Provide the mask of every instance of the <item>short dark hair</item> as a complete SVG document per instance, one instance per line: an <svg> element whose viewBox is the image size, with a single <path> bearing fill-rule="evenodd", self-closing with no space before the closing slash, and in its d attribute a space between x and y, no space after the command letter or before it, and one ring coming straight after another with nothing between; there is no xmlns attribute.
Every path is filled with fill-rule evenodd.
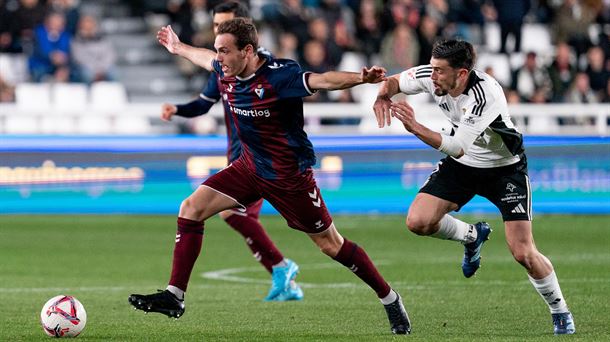
<svg viewBox="0 0 610 342"><path fill-rule="evenodd" d="M470 71L473 69L476 59L476 53L473 46L468 42L461 40L442 40L435 43L432 50L432 57L436 59L443 59L448 61L449 65L453 68L464 68Z"/></svg>
<svg viewBox="0 0 610 342"><path fill-rule="evenodd" d="M220 13L233 13L236 18L240 17L243 18L250 18L248 7L244 3L237 1L227 1L221 3L217 5L213 8L213 15Z"/></svg>
<svg viewBox="0 0 610 342"><path fill-rule="evenodd" d="M223 34L232 34L235 38L238 49L242 50L248 45L252 45L255 52L258 48L258 37L256 28L252 21L248 19L244 18L235 18L224 22L219 25L218 30L218 35Z"/></svg>

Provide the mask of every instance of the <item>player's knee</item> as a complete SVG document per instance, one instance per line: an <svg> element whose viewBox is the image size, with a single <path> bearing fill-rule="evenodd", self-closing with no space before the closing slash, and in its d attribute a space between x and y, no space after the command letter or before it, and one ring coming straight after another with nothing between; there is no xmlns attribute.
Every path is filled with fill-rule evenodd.
<svg viewBox="0 0 610 342"><path fill-rule="evenodd" d="M429 235L431 226L428 220L424 217L420 215L414 214L409 214L406 219L406 225L409 230L414 233L418 235Z"/></svg>
<svg viewBox="0 0 610 342"><path fill-rule="evenodd" d="M341 247L341 245L338 245L329 240L330 241L325 241L321 243L318 243L318 246L321 252L328 256L333 257L334 257L338 254Z"/></svg>
<svg viewBox="0 0 610 342"><path fill-rule="evenodd" d="M180 216L183 217L200 217L202 213L203 210L195 205L194 201L192 201L190 197L182 201L180 207Z"/></svg>
<svg viewBox="0 0 610 342"><path fill-rule="evenodd" d="M524 250L520 250L512 251L512 253L513 257L516 261L527 269L531 269L532 262L535 255L527 250L523 249Z"/></svg>

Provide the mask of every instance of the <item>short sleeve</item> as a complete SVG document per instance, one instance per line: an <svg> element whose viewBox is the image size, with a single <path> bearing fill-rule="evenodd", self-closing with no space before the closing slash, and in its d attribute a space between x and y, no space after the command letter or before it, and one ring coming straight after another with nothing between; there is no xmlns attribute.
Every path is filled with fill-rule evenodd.
<svg viewBox="0 0 610 342"><path fill-rule="evenodd" d="M316 92L311 90L308 85L308 78L311 73L303 71L299 65L299 64L291 60L275 60L264 67L270 68L271 79L273 80L274 86L277 90L280 98L304 97L311 95Z"/></svg>
<svg viewBox="0 0 610 342"><path fill-rule="evenodd" d="M212 72L209 76L205 87L200 94L201 98L207 101L215 103L219 100L221 96L218 84L218 72Z"/></svg>
<svg viewBox="0 0 610 342"><path fill-rule="evenodd" d="M421 66L414 67L402 72L400 75L399 84L400 91L406 94L416 94L420 93L425 92L431 93L432 82L430 78L432 71L432 65L419 65Z"/></svg>

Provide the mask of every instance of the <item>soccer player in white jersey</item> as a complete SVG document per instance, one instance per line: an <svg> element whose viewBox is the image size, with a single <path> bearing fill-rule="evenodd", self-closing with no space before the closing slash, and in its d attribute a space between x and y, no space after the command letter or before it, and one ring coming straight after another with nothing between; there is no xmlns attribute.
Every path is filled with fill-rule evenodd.
<svg viewBox="0 0 610 342"><path fill-rule="evenodd" d="M374 109L379 128L390 125L392 117L398 119L406 129L425 143L447 155L429 177L411 204L406 221L408 229L417 234L461 242L465 249L462 269L465 277L472 277L480 266L481 248L491 232L489 225L484 222L469 224L449 215L450 211L457 211L476 195L487 197L500 211L504 221L507 244L515 260L525 267L530 281L547 304L551 312L555 334L574 334L575 324L562 293L553 267L549 259L538 251L533 240L531 218L531 192L522 137L511 122L505 97L501 87L494 78L473 68L476 56L473 46L468 42L457 40L437 42L433 48L430 64L417 66L390 77L380 86ZM452 124L451 134L439 134L416 121L413 108L406 102L392 102L391 97L401 92L407 94L429 92Z"/></svg>

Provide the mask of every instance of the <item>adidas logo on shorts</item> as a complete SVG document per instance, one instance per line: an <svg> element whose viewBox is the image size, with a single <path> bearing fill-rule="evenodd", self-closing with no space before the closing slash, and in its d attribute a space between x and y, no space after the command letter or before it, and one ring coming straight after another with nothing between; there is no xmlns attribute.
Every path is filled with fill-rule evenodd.
<svg viewBox="0 0 610 342"><path fill-rule="evenodd" d="M512 213L526 213L525 209L524 208L520 202L511 212Z"/></svg>

